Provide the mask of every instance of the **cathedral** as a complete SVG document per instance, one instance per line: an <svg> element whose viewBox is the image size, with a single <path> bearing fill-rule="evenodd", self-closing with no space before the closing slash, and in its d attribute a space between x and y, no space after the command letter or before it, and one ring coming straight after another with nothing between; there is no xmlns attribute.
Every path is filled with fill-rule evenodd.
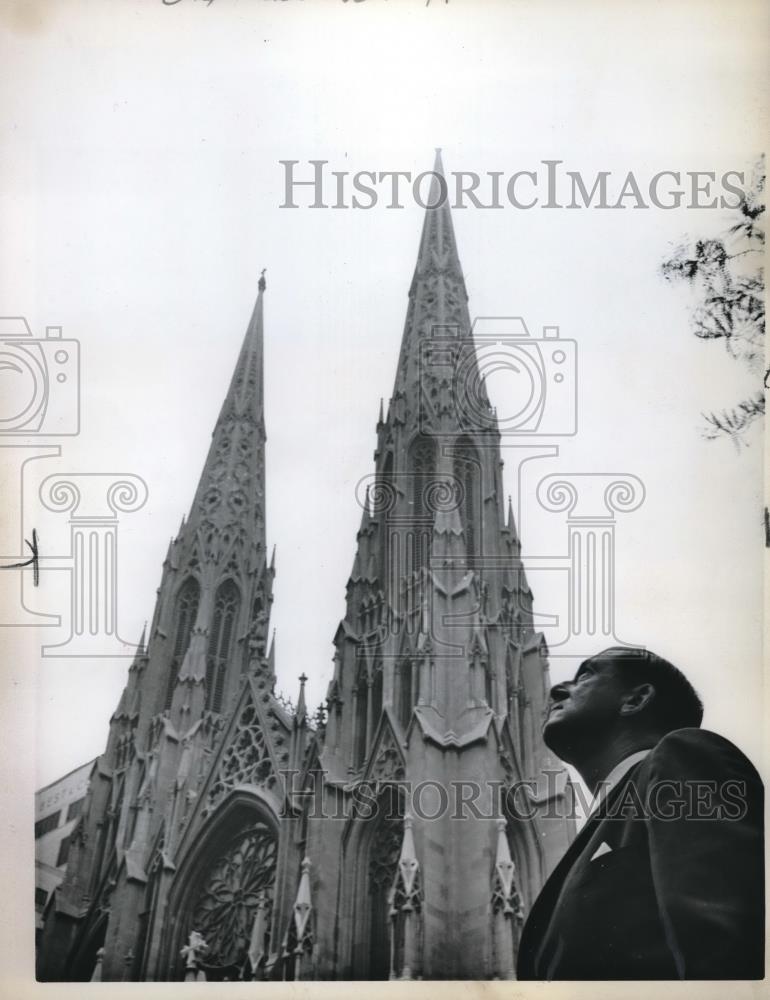
<svg viewBox="0 0 770 1000"><path fill-rule="evenodd" d="M333 671L324 702L315 713L307 709L303 673L295 706L276 690L275 645L268 639L275 567L266 542L263 380L263 279L191 508L165 557L153 618L129 669L127 683L109 724L107 745L92 767L85 803L70 838L66 876L47 902L38 949L38 979L46 981L513 979L519 932L528 908L574 833L567 809L568 777L542 744L540 728L550 683L545 639L533 626L532 599L510 502L504 504L500 432L476 362L467 298L449 206L426 209L391 399L377 420L374 471L365 495L342 619L333 636Z"/></svg>

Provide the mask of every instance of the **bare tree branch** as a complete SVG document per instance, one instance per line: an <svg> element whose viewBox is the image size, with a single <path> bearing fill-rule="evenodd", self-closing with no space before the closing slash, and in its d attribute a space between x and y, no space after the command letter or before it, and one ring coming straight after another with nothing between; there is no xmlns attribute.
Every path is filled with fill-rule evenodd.
<svg viewBox="0 0 770 1000"><path fill-rule="evenodd" d="M738 220L719 237L680 244L661 266L661 274L668 281L685 281L699 290L701 302L694 310L692 319L694 335L702 339L722 339L729 355L746 366L757 378L761 377L764 365L765 310L764 301L764 274L761 265L750 268L756 259L750 255L762 252L765 236L762 224L764 211L765 163L763 155L757 163L749 189L745 192L737 209ZM731 408L705 414L704 436L711 439L728 434L739 447L749 427L765 415L765 392L760 388L757 394Z"/></svg>

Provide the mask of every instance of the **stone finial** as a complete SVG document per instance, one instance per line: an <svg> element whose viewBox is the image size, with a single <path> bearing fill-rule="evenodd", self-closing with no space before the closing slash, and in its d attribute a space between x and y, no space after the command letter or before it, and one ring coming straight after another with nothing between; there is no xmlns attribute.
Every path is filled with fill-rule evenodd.
<svg viewBox="0 0 770 1000"><path fill-rule="evenodd" d="M308 678L304 672L299 676L300 686L296 710L296 719L299 724L305 721L307 714L305 691L305 686Z"/></svg>

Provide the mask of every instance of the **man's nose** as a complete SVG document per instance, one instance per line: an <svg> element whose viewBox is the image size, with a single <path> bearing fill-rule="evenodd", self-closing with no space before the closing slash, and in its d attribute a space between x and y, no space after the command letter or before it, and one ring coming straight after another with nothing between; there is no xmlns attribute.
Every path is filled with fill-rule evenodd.
<svg viewBox="0 0 770 1000"><path fill-rule="evenodd" d="M551 687L549 695L551 702L556 703L560 702L566 699L569 695L570 682L562 682Z"/></svg>

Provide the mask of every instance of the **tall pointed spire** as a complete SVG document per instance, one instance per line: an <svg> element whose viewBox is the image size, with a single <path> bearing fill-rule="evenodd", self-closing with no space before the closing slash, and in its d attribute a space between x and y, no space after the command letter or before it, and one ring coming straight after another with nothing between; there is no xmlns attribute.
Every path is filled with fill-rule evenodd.
<svg viewBox="0 0 770 1000"><path fill-rule="evenodd" d="M437 149L435 158L429 195L426 204L426 210L414 278L414 282L434 271L449 273L459 281L464 293L465 287L454 231L449 203L448 192L440 149Z"/></svg>
<svg viewBox="0 0 770 1000"><path fill-rule="evenodd" d="M232 378L229 390L221 411L220 420L230 412L243 416L250 414L258 425L264 426L263 406L264 396L263 363L264 341L263 320L263 299L266 285L264 268L258 282L258 292L256 301Z"/></svg>
<svg viewBox="0 0 770 1000"><path fill-rule="evenodd" d="M229 387L213 432L211 445L184 531L190 536L204 526L203 536L209 537L212 527L230 535L242 525L261 553L265 548L264 472L264 452L265 438L263 372L264 334L263 302L266 285L263 271L258 282L258 293ZM222 556L221 551L202 553L204 560Z"/></svg>
<svg viewBox="0 0 770 1000"><path fill-rule="evenodd" d="M473 350L467 291L457 248L441 154L437 150L414 273L409 293L409 302L391 403L388 410L387 425L418 426L429 433L458 434L457 409L452 394L452 379L458 363L465 363L467 384L475 387L478 377ZM465 353L458 361L460 343Z"/></svg>
<svg viewBox="0 0 770 1000"><path fill-rule="evenodd" d="M171 600L171 623L184 621L189 639L184 657L175 656L168 666L165 708L171 707L173 719L182 707L185 725L195 723L197 709L221 713L235 696L250 662L261 668L268 629L274 567L267 567L265 520L265 434L263 380L265 271L258 280L257 296L222 407L213 432L212 439L190 512L172 548L170 567L178 581L185 581Z"/></svg>

